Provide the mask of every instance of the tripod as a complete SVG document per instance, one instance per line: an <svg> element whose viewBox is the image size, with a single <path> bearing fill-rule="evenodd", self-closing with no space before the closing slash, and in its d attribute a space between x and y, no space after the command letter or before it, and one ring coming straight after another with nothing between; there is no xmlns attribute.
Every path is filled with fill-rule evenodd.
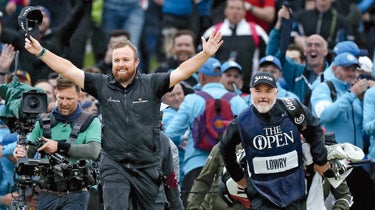
<svg viewBox="0 0 375 210"><path fill-rule="evenodd" d="M46 159L35 159L24 157L18 159L15 167L14 180L15 183L18 188L18 199L12 202L9 209L12 210L30 210L26 203L26 195L25 193L28 186L33 190L36 186L42 184L44 180L41 178L49 171L49 161ZM19 132L18 139L18 144L26 148L27 143L26 136L29 130L21 129L17 131Z"/></svg>
<svg viewBox="0 0 375 210"><path fill-rule="evenodd" d="M17 184L18 188L18 198L16 201L12 201L10 206L9 209L10 210L29 210L29 208L26 203L26 194L25 196L26 188L29 186L28 183L21 183L20 180ZM30 179L25 177L23 179L24 180Z"/></svg>

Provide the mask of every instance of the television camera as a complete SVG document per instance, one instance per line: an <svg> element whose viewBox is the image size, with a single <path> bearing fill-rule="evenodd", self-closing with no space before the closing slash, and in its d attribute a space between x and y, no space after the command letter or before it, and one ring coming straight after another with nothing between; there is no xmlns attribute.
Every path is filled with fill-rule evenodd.
<svg viewBox="0 0 375 210"><path fill-rule="evenodd" d="M33 183L27 182L29 180L19 180L24 184L36 184L41 187L48 189L52 182L57 178L62 178L67 182L81 186L88 187L95 185L97 182L97 174L98 166L96 162L92 163L85 159L79 159L76 163L72 163L69 159L62 155L58 153L54 153L52 154L47 154L48 158L36 159L20 159L17 165L16 170L16 174L19 176L32 177ZM42 140L38 138L36 145L38 147L42 146Z"/></svg>
<svg viewBox="0 0 375 210"><path fill-rule="evenodd" d="M31 89L27 91L21 88L20 89L14 88L14 90L9 92L11 95L4 108L8 113L5 117L3 112L2 118L6 123L11 132L17 132L18 136L17 143L25 147L30 143L26 141L27 134L31 132L38 118L39 114L46 112L47 110L48 103L46 94L35 89ZM44 183L43 176L49 172L49 162L45 159L34 159L23 157L24 158L19 158L15 166L14 180L18 188L18 201L11 203L10 209L28 209L25 200L25 192L27 187L33 187ZM22 96L19 98L19 92L22 92Z"/></svg>
<svg viewBox="0 0 375 210"><path fill-rule="evenodd" d="M14 180L18 188L18 200L12 203L10 207L11 210L28 209L25 200L25 192L27 187L34 189L35 187L39 187L47 189L54 184L56 180L62 180L74 186L87 187L93 186L97 183L98 165L96 162L92 163L84 159L79 160L75 163L72 163L69 159L58 153L46 154L48 158L31 158L25 157L19 158L15 166ZM41 147L43 143L43 139L38 139L34 144L26 140L27 134L31 132L40 114L46 112L48 104L46 94L33 89L23 93L19 103L15 103L22 109L15 111L14 117L9 117L3 118L6 122L11 132L18 132L18 144L24 146L30 145L38 147ZM18 106L13 105L13 109Z"/></svg>

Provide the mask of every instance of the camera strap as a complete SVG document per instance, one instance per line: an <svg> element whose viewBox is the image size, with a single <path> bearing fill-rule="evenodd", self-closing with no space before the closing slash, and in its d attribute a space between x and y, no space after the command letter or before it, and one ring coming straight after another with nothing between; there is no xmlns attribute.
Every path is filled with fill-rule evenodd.
<svg viewBox="0 0 375 210"><path fill-rule="evenodd" d="M74 143L74 142L77 138L79 133L84 131L88 128L92 121L96 116L93 114L86 111L82 111L79 117L75 119L71 126L72 126L72 132L71 130L70 136L66 143ZM54 116L50 113L48 113L48 114L41 118L40 122L39 120L41 126L43 130L43 136L47 138L51 138L51 128L52 128L58 123Z"/></svg>
<svg viewBox="0 0 375 210"><path fill-rule="evenodd" d="M70 136L66 143L68 143L73 144L74 142L77 138L79 133L82 132L88 128L92 121L95 117L95 115L86 111L82 111L82 112L78 118L73 122L72 129Z"/></svg>

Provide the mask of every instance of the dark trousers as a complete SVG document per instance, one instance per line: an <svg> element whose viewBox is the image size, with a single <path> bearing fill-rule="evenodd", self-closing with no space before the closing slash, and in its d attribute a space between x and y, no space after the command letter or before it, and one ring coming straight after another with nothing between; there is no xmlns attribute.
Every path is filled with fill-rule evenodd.
<svg viewBox="0 0 375 210"><path fill-rule="evenodd" d="M86 210L87 208L89 197L89 193L88 191L85 191L81 192L74 192L67 195L61 196L57 194L45 192L40 192L38 196L38 210Z"/></svg>
<svg viewBox="0 0 375 210"><path fill-rule="evenodd" d="M367 171L366 171L361 167L354 167L353 171L350 173L346 180L350 190L353 196L353 200L354 202L351 208L349 209L354 210L373 210L375 205L375 197L374 184L371 179L370 176Z"/></svg>
<svg viewBox="0 0 375 210"><path fill-rule="evenodd" d="M297 201L296 201L289 205L283 208L277 206L265 198L260 196L258 197L256 197L251 200L251 210L299 210L303 209L305 199L301 199Z"/></svg>
<svg viewBox="0 0 375 210"><path fill-rule="evenodd" d="M136 210L154 210L154 207L159 190L160 183L158 183L159 179L159 175L156 166L147 168L137 169L129 164L125 164L117 162L102 154L101 158L100 169L100 175L102 180L103 190L103 198L104 208L107 210L111 210L128 209L131 205L131 209Z"/></svg>
<svg viewBox="0 0 375 210"><path fill-rule="evenodd" d="M195 169L194 169L186 174L185 174L183 182L181 189L181 198L185 209L187 206L187 199L189 195L191 189L195 179L196 178L198 177L203 167L199 167Z"/></svg>
<svg viewBox="0 0 375 210"><path fill-rule="evenodd" d="M102 196L100 192L100 190L96 189L92 187L91 189L90 187L90 195L89 199L88 208L86 209L93 210L102 210L104 209L103 205Z"/></svg>

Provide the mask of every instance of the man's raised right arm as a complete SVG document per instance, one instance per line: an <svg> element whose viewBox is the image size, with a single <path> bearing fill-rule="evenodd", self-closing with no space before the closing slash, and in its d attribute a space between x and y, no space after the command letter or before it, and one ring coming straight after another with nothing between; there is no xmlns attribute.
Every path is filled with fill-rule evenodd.
<svg viewBox="0 0 375 210"><path fill-rule="evenodd" d="M79 87L84 88L84 72L71 63L70 61L61 57L42 47L38 41L32 37L30 35L30 38L25 37L25 49L32 54L37 56L40 59L52 69L58 73L61 74L68 79L72 81L79 86Z"/></svg>

